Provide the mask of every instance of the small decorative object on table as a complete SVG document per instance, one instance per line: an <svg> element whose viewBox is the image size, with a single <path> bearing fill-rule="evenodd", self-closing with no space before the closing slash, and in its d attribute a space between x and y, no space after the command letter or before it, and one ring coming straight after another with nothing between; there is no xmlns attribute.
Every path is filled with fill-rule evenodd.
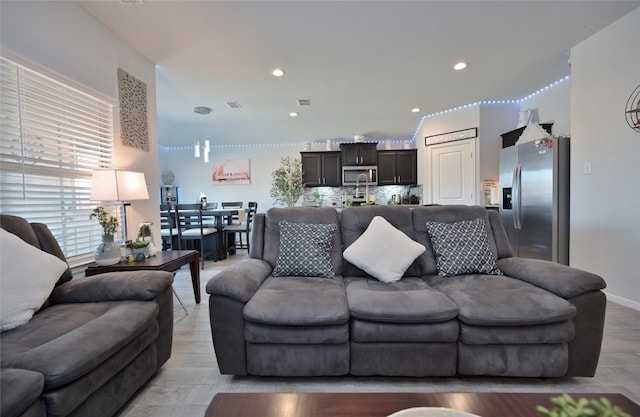
<svg viewBox="0 0 640 417"><path fill-rule="evenodd" d="M95 251L95 262L101 266L113 265L119 262L121 257L120 248L115 244L113 236L118 227L118 221L116 217L109 215L105 209L101 206L99 206L94 209L90 215L90 219L97 218L103 230L102 242L98 246Z"/></svg>
<svg viewBox="0 0 640 417"><path fill-rule="evenodd" d="M540 415L550 417L631 417L631 415L625 412L619 407L612 404L608 399L603 397L599 400L581 398L576 402L568 393L561 396L551 398L551 401L555 407L551 410L546 409L544 406L538 405L536 409Z"/></svg>

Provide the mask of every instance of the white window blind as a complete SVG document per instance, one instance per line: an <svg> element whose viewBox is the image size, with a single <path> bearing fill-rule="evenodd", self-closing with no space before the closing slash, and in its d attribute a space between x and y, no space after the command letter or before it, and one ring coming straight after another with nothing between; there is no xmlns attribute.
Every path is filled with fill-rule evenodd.
<svg viewBox="0 0 640 417"><path fill-rule="evenodd" d="M47 223L72 267L93 259L93 252L101 240L101 229L97 221L88 218L96 203L90 200L91 174L93 169L111 167L113 150L113 110L112 105L6 59L0 56L0 213L22 216L32 222Z"/></svg>

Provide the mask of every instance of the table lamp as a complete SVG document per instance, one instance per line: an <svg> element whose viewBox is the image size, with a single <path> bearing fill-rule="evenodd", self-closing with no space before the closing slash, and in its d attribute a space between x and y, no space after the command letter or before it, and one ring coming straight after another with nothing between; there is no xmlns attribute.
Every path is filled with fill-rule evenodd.
<svg viewBox="0 0 640 417"><path fill-rule="evenodd" d="M114 206L122 206L122 211L121 234L123 243L127 241L127 226L126 207L130 205L128 201L149 199L144 173L140 172L126 171L114 169L93 170L91 193L91 200L96 201L109 201L113 202Z"/></svg>

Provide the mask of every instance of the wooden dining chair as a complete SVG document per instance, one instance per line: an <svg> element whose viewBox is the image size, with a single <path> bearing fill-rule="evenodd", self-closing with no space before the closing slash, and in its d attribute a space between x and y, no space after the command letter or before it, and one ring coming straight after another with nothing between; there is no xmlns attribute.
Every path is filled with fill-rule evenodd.
<svg viewBox="0 0 640 417"><path fill-rule="evenodd" d="M221 205L223 209L238 209L243 207L243 202L221 202ZM236 224L240 223L238 215L234 215L229 219L225 219L227 223L232 224Z"/></svg>
<svg viewBox="0 0 640 417"><path fill-rule="evenodd" d="M234 233L235 248L244 249L245 245L243 239L243 233L246 238L246 248L249 253L250 247L250 236L251 228L253 217L256 213L258 204L257 202L249 202L246 210L245 211L245 220L243 223L233 224L225 226L224 231L230 233Z"/></svg>
<svg viewBox="0 0 640 417"><path fill-rule="evenodd" d="M176 213L181 243L182 245L191 249L196 249L200 252L200 256L202 261L202 269L204 269L205 259L207 252L211 252L215 261L218 261L217 250L217 229L203 223L203 217L201 204L180 204L176 205Z"/></svg>
<svg viewBox="0 0 640 417"><path fill-rule="evenodd" d="M160 204L160 222L161 228L162 250L181 250L180 233L177 224L176 213L169 204Z"/></svg>

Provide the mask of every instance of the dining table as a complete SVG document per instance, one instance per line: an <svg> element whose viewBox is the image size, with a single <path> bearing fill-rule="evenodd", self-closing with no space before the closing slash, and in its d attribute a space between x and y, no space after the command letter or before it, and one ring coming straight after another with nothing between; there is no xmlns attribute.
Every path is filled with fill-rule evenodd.
<svg viewBox="0 0 640 417"><path fill-rule="evenodd" d="M235 249L235 242L233 246L229 245L227 233L223 232L224 226L233 223L233 216L237 216L241 223L246 216L245 208L235 208L209 209L207 208L202 210L203 223L209 219L213 219L213 224L217 231L217 259L219 260L226 259L229 249Z"/></svg>

